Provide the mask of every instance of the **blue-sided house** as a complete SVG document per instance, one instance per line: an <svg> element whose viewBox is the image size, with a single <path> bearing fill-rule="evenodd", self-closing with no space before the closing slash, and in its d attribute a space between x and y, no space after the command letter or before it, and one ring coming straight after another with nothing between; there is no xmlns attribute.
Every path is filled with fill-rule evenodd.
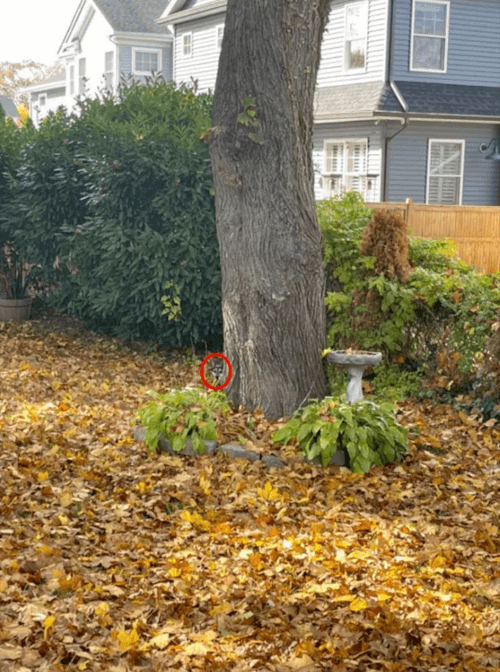
<svg viewBox="0 0 500 672"><path fill-rule="evenodd" d="M495 205L500 203L499 184L500 149L495 143L500 136L500 0L333 0L328 27L323 39L321 64L317 80L314 139L315 191L318 200L346 190L358 190L368 202L412 200L421 203ZM173 78L177 81L198 77L201 89L214 88L224 22L225 0L170 0L158 24L171 26L174 36Z"/></svg>
<svg viewBox="0 0 500 672"><path fill-rule="evenodd" d="M499 179L500 151L500 0L332 0L330 18L324 37L316 90L314 140L315 190L317 200L348 190L358 190L368 202L401 201L411 197L415 203L481 205L500 205ZM65 100L71 102L77 93L96 91L99 78L115 88L122 73L139 79L153 70L178 83L197 79L199 91L214 90L224 29L227 0L82 0L59 50L58 57L65 67Z"/></svg>

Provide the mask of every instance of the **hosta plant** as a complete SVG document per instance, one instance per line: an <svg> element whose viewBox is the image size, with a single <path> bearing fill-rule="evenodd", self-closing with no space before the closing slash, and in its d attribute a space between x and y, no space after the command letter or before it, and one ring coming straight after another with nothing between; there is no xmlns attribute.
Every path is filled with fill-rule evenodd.
<svg viewBox="0 0 500 672"><path fill-rule="evenodd" d="M315 401L296 411L292 417L273 437L273 442L286 444L295 439L308 461L319 457L324 465L328 464L335 452L340 449L346 453L346 464L353 472L362 473L367 472L372 465L385 465L401 459L408 452L406 429L395 420L393 404L387 403L378 404L365 399L353 404L346 403L345 398L326 397L320 402Z"/></svg>
<svg viewBox="0 0 500 672"><path fill-rule="evenodd" d="M229 411L226 396L220 392L204 392L198 389L186 390L171 390L165 394L160 394L153 391L148 393L156 399L150 401L146 407L138 411L140 419L146 430L144 441L150 450L155 451L160 438L166 438L175 451L181 451L186 445L186 440L190 440L196 452L201 453L205 452L204 440L217 440L217 433L214 420L214 413L224 414Z"/></svg>

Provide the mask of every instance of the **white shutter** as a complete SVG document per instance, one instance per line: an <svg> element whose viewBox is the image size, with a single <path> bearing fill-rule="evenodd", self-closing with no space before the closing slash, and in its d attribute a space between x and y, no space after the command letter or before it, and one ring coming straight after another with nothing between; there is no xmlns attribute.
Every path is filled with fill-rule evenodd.
<svg viewBox="0 0 500 672"><path fill-rule="evenodd" d="M343 143L326 142L326 149L325 147L326 159L325 174L329 175L334 174L341 174L343 171Z"/></svg>
<svg viewBox="0 0 500 672"><path fill-rule="evenodd" d="M359 193L366 199L368 186L367 173L367 166L368 148L367 139L361 140L331 141L325 141L325 169L323 180L325 198L332 196L342 196L345 191L354 191Z"/></svg>
<svg viewBox="0 0 500 672"><path fill-rule="evenodd" d="M429 144L428 178L427 199L427 204L437 204L450 205L459 204L462 178L463 156L463 142L431 140Z"/></svg>
<svg viewBox="0 0 500 672"><path fill-rule="evenodd" d="M347 142L347 163L346 170L347 174L357 173L358 174L366 174L367 146L365 142Z"/></svg>

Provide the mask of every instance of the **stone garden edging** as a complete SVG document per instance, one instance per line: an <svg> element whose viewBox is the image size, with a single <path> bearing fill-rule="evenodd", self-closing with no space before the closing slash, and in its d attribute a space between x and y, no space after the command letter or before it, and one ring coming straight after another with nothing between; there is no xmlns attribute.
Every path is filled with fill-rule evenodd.
<svg viewBox="0 0 500 672"><path fill-rule="evenodd" d="M231 443L223 444L219 448L216 441L209 441L205 440L206 454L214 454L218 451L221 451L236 459L246 459L250 461L259 461L269 467L275 467L280 468L286 465L275 454L263 455L247 449L239 444ZM194 457L200 455L194 449L191 442L187 440L185 448L180 451L174 451L169 442L166 438L160 438L158 445L162 453ZM345 456L343 450L338 450L332 457L327 466L345 466ZM138 442L143 442L146 432L146 427L136 427L134 430L134 439ZM316 464L321 464L321 458L315 458L312 462Z"/></svg>

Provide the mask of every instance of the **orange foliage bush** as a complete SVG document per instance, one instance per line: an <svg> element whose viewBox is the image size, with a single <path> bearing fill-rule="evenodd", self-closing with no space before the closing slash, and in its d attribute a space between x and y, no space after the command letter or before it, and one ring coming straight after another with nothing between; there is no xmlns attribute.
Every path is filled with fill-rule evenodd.
<svg viewBox="0 0 500 672"><path fill-rule="evenodd" d="M399 213L386 210L377 210L363 232L361 254L376 257L374 272L378 274L382 274L392 280L395 276L402 282L406 282L410 269L408 258L408 232L405 222Z"/></svg>

